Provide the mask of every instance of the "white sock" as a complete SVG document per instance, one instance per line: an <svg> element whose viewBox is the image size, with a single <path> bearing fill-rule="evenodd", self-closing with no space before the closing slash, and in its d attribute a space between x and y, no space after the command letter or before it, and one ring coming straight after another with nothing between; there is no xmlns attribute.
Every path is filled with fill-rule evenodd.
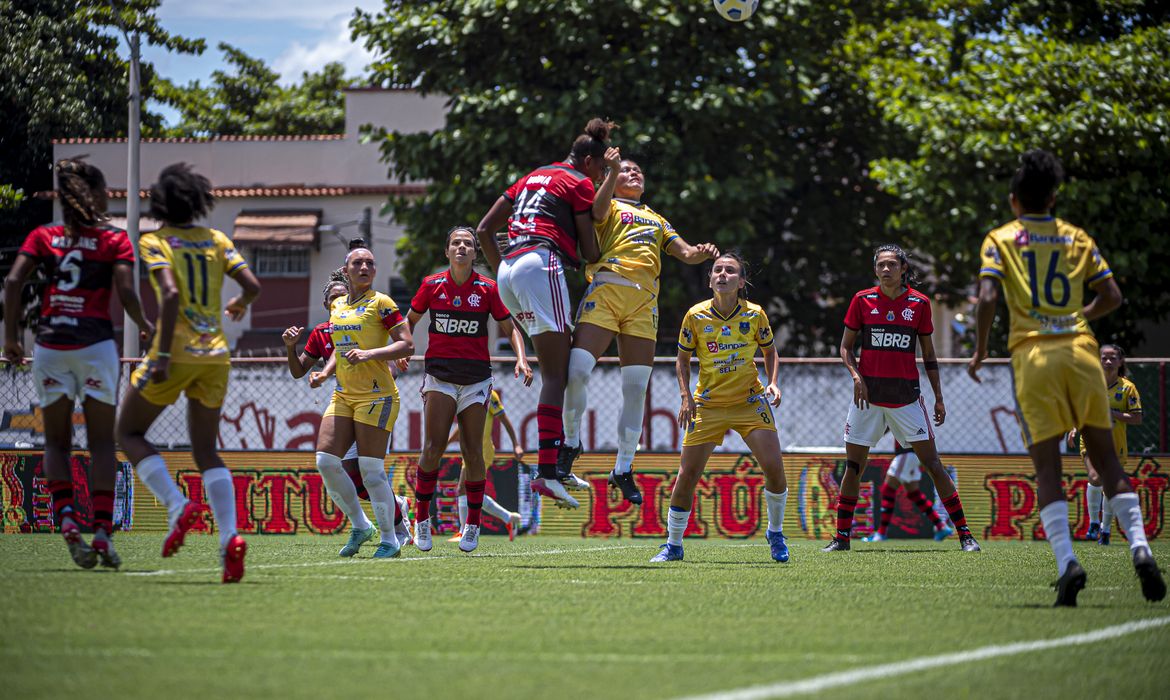
<svg viewBox="0 0 1170 700"><path fill-rule="evenodd" d="M1090 523L1099 523L1103 499L1103 489L1099 486L1095 486L1090 483L1086 487L1086 499L1088 508Z"/></svg>
<svg viewBox="0 0 1170 700"><path fill-rule="evenodd" d="M614 472L620 474L630 472L642 432L646 393L652 369L649 365L632 365L620 368L623 401L618 423L618 432L619 440Z"/></svg>
<svg viewBox="0 0 1170 700"><path fill-rule="evenodd" d="M1068 520L1068 502L1062 499L1045 506L1040 512L1040 516L1046 535L1055 557L1059 575L1063 575L1069 563L1076 560L1072 547L1072 543Z"/></svg>
<svg viewBox="0 0 1170 700"><path fill-rule="evenodd" d="M569 447L578 447L580 443L580 431L582 418L587 407L587 395L586 388L589 377L596 363L596 359L589 351L579 348L572 348L570 355L566 388L563 408L564 444Z"/></svg>
<svg viewBox="0 0 1170 700"><path fill-rule="evenodd" d="M1116 494L1109 502L1129 542L1131 550L1148 546L1139 500L1135 492Z"/></svg>
<svg viewBox="0 0 1170 700"><path fill-rule="evenodd" d="M682 546L683 542L683 538L689 519L690 511L677 510L675 506L670 506L668 513L668 543L675 545Z"/></svg>
<svg viewBox="0 0 1170 700"><path fill-rule="evenodd" d="M468 513L468 499L466 495L461 495L457 497L457 502L459 525L461 531L467 521Z"/></svg>
<svg viewBox="0 0 1170 700"><path fill-rule="evenodd" d="M203 486L207 501L210 505L215 522L219 532L220 546L225 547L230 539L237 534L236 500L233 481L230 470L225 467L216 467L202 472Z"/></svg>
<svg viewBox="0 0 1170 700"><path fill-rule="evenodd" d="M485 494L483 498L482 512L492 516L500 520L505 522L509 519L511 512L501 506L497 501Z"/></svg>
<svg viewBox="0 0 1170 700"><path fill-rule="evenodd" d="M768 515L768 524L767 529L771 532L782 532L783 523L788 495L788 489L780 493L775 493L770 491L765 488L764 491Z"/></svg>
<svg viewBox="0 0 1170 700"><path fill-rule="evenodd" d="M343 468L342 459L326 452L316 452L316 466L332 500L350 521L352 527L356 529L369 529L372 525L361 506L360 500L353 482Z"/></svg>
<svg viewBox="0 0 1170 700"><path fill-rule="evenodd" d="M1101 504L1102 516L1101 523L1103 532L1110 533L1114 517L1114 512L1111 499L1103 498Z"/></svg>
<svg viewBox="0 0 1170 700"><path fill-rule="evenodd" d="M165 461L161 455L155 454L142 459L134 468L139 478L148 488L157 500L164 504L172 521L188 500L179 489L166 467Z"/></svg>
<svg viewBox="0 0 1170 700"><path fill-rule="evenodd" d="M382 543L397 544L394 522L397 506L393 492L386 478L386 472L384 458L358 456L359 469L371 503L380 531Z"/></svg>

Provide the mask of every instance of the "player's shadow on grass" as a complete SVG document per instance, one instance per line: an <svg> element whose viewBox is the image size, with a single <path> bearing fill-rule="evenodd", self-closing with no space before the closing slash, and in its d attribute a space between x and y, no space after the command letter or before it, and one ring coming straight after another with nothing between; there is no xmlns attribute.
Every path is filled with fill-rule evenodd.
<svg viewBox="0 0 1170 700"><path fill-rule="evenodd" d="M656 570L664 567L647 564L601 564L597 565L575 564L567 564L563 565L553 564L542 565L540 564L522 565L513 565L508 568L521 569L548 570L566 569L564 570L577 569L600 570L647 569Z"/></svg>
<svg viewBox="0 0 1170 700"><path fill-rule="evenodd" d="M890 554L915 555L933 555L941 553L965 553L960 549L945 549L941 548L923 549L903 549L881 548L852 549L851 554L873 554L877 553Z"/></svg>
<svg viewBox="0 0 1170 700"><path fill-rule="evenodd" d="M86 569L78 567L62 567L60 568L32 569L22 569L16 570L16 573L45 574L60 573L66 574L71 573L91 575L94 574L110 574L117 573L115 569L101 568Z"/></svg>
<svg viewBox="0 0 1170 700"><path fill-rule="evenodd" d="M168 580L152 581L151 583L155 585L174 586L221 586L230 585L234 586L257 585L263 585L263 582L257 581L243 581L233 584L225 584L218 580L210 579L206 580L180 581Z"/></svg>

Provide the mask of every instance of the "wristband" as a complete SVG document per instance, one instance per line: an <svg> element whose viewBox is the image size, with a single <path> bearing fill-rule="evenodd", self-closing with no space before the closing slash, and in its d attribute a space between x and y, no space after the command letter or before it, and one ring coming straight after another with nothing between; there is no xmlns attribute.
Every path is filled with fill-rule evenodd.
<svg viewBox="0 0 1170 700"><path fill-rule="evenodd" d="M937 371L939 368L939 363L935 360L931 360L929 361L924 361L924 366L927 371L933 370Z"/></svg>

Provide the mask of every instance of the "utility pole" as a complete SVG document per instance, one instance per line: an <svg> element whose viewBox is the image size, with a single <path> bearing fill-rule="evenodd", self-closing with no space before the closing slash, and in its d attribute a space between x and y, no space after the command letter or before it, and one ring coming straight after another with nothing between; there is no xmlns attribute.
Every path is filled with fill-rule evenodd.
<svg viewBox="0 0 1170 700"><path fill-rule="evenodd" d="M368 249L373 252L372 215L372 207L365 207L358 225L360 235L365 241Z"/></svg>
<svg viewBox="0 0 1170 700"><path fill-rule="evenodd" d="M140 110L141 100L139 66L140 35L135 32L126 37L130 47L129 89L128 163L127 186L127 232L134 252L133 275L135 290L139 292L139 263L138 246L140 231ZM139 330L127 313L124 317L123 348L123 356L136 358L139 354Z"/></svg>

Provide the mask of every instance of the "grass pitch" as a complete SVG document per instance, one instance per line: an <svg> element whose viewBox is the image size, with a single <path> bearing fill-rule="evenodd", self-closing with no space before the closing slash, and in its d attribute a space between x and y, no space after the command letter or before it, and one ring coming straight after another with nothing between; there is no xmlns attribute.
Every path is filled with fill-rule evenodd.
<svg viewBox="0 0 1170 700"><path fill-rule="evenodd" d="M486 537L471 557L440 540L428 555L408 547L399 559L375 562L368 546L352 561L335 557L344 537L251 537L247 576L239 586L220 585L215 537L193 535L177 558L158 558L162 535L121 534L116 541L125 562L122 572L77 569L58 535L0 535L0 578L6 599L0 610L0 673L6 697L230 697L330 698L349 696L516 698L668 698L801 680L847 670L996 645L1062 637L1135 620L1170 617L1170 604L1144 602L1124 545L1077 544L1077 552L1090 577L1077 609L1051 609L1055 565L1045 543L986 543L982 554L963 554L955 542L898 541L869 545L856 542L851 553L821 554L818 541L792 540L792 562L773 564L763 542L687 541L685 562L651 566L658 541L532 537L515 542ZM1160 626L1106 641L973 661L840 687L850 697L1166 697L1170 626ZM1170 545L1155 542L1154 553L1164 565L1170 561Z"/></svg>

